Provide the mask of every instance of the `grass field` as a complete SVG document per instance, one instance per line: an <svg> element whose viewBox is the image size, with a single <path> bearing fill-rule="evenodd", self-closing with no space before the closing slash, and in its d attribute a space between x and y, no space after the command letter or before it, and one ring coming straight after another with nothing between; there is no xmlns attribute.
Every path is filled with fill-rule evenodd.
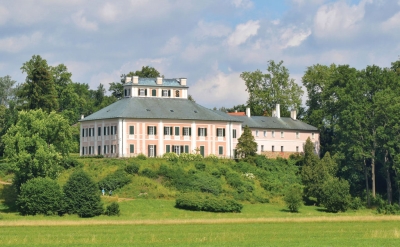
<svg viewBox="0 0 400 247"><path fill-rule="evenodd" d="M299 213L288 213L281 204L246 204L242 213L212 213L187 211L174 208L174 200L153 200L140 199L120 202L122 216L118 217L101 216L89 219L82 219L75 216L52 217L38 216L21 216L16 213L0 213L0 246L7 246L146 246L267 246L397 246L400 241L400 216L380 216L369 210L350 211L345 213L331 214L324 212L320 207L302 207ZM105 202L117 199L105 197Z"/></svg>

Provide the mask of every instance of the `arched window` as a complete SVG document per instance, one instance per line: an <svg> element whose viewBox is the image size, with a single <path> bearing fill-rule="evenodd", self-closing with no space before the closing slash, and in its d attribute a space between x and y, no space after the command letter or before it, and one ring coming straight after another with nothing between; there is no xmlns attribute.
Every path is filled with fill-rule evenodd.
<svg viewBox="0 0 400 247"><path fill-rule="evenodd" d="M174 97L180 97L179 94L180 94L179 90L175 90L177 91L175 92L176 96Z"/></svg>

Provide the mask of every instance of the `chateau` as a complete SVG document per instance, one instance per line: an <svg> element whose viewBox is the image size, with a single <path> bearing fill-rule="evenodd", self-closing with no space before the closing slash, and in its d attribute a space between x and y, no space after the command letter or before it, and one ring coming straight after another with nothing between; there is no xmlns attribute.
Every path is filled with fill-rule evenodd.
<svg viewBox="0 0 400 247"><path fill-rule="evenodd" d="M95 155L103 155L107 157L129 157L143 154L149 157L161 156L165 153L174 152L178 154L198 152L205 157L212 154L220 157L233 158L238 140L242 133L243 127L247 125L251 130L258 145L257 153L266 155L270 157L288 157L290 154L303 151L303 145L309 136L319 153L319 132L316 128L296 119L296 112L292 110L290 118L280 117L279 104L273 114L273 117L251 116L249 109L242 113L226 113L208 109L188 99L188 90L186 78L175 79L153 78L141 78L134 76L126 77L124 85L124 98L80 120L81 124L80 156Z"/></svg>

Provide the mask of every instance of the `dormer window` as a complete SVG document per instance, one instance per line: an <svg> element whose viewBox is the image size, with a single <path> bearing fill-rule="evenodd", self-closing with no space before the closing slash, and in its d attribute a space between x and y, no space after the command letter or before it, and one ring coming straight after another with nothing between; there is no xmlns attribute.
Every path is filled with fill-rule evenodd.
<svg viewBox="0 0 400 247"><path fill-rule="evenodd" d="M165 97L170 97L171 95L171 91L169 90L162 90L162 96Z"/></svg>
<svg viewBox="0 0 400 247"><path fill-rule="evenodd" d="M174 96L179 98L180 97L180 93L179 90L176 90L175 94L176 95Z"/></svg>
<svg viewBox="0 0 400 247"><path fill-rule="evenodd" d="M139 89L139 96L147 96L147 89Z"/></svg>

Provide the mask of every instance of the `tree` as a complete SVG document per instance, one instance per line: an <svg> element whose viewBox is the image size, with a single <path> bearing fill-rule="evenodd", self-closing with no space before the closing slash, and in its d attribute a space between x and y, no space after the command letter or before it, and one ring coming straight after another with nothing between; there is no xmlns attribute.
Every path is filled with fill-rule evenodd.
<svg viewBox="0 0 400 247"><path fill-rule="evenodd" d="M237 157L242 158L244 158L255 155L257 151L257 144L254 137L251 132L250 128L246 125L242 134L238 139L238 143L236 146L236 151Z"/></svg>
<svg viewBox="0 0 400 247"><path fill-rule="evenodd" d="M30 61L25 62L21 68L22 72L27 74L26 80L17 91L17 95L22 101L22 105L23 109L41 109L47 112L50 112L54 110L58 110L58 106L57 93L54 83L52 74L51 69L48 65L46 60L42 59L39 55L34 55Z"/></svg>
<svg viewBox="0 0 400 247"><path fill-rule="evenodd" d="M35 214L52 215L59 214L62 208L62 194L61 189L57 182L51 179L47 178L39 178L41 177L32 179L21 185L21 189L16 202L19 212L23 215L37 215Z"/></svg>
<svg viewBox="0 0 400 247"><path fill-rule="evenodd" d="M165 76L161 76L159 70L158 72L155 68L148 66L142 66L142 69L134 72L130 72L125 76L138 76L144 78L150 78L163 77Z"/></svg>
<svg viewBox="0 0 400 247"><path fill-rule="evenodd" d="M294 184L287 188L284 198L284 200L290 212L297 212L300 210L299 209L303 203L302 200L302 190L301 185L297 184Z"/></svg>
<svg viewBox="0 0 400 247"><path fill-rule="evenodd" d="M14 94L14 89L12 88L16 82L17 81L12 80L10 76L6 75L8 76L0 77L0 105L8 106L8 103L10 99Z"/></svg>
<svg viewBox="0 0 400 247"><path fill-rule="evenodd" d="M349 191L349 183L345 180L337 178L331 178L324 182L322 186L321 203L326 207L327 211L332 212L338 212L340 211L345 212L349 208L350 202L351 197Z"/></svg>
<svg viewBox="0 0 400 247"><path fill-rule="evenodd" d="M102 204L98 188L92 179L83 171L78 170L71 175L68 180L63 189L65 197L64 199L65 207L65 212L69 214L77 214L81 217L92 217L100 215L103 213L103 204Z"/></svg>
<svg viewBox="0 0 400 247"><path fill-rule="evenodd" d="M283 61L276 63L272 60L268 62L267 74L263 74L259 69L254 72L243 72L240 76L245 82L249 96L247 103L251 109L253 115L263 115L265 111L270 114L275 107L276 104L280 104L281 108L281 116L290 116L290 108L298 109L301 104L301 97L303 93L300 86L295 83L294 79L291 79L287 68L282 65Z"/></svg>
<svg viewBox="0 0 400 247"><path fill-rule="evenodd" d="M19 190L20 185L33 178L40 177L48 177L53 178L57 177L60 168L59 165L62 159L68 156L71 145L71 128L67 120L55 112L46 113L40 110L22 111L18 113L18 119L15 125L11 126L3 137L3 141L5 145L5 155L16 169L14 180L17 189Z"/></svg>
<svg viewBox="0 0 400 247"><path fill-rule="evenodd" d="M123 96L123 83L114 82L110 83L110 85L109 90L113 96L118 99L121 99Z"/></svg>
<svg viewBox="0 0 400 247"><path fill-rule="evenodd" d="M193 99L192 95L188 95L188 100L194 102L195 102L194 97Z"/></svg>

